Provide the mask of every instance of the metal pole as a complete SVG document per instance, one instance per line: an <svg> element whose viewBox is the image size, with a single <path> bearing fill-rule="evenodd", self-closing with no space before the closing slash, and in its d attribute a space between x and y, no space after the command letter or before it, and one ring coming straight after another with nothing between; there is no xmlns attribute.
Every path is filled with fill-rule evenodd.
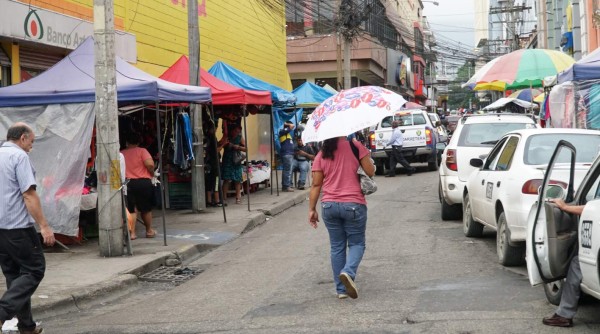
<svg viewBox="0 0 600 334"><path fill-rule="evenodd" d="M220 201L225 204L225 200L223 196L221 177L221 164L219 160L218 141L216 134L216 128L217 124L215 124L215 120L213 104L211 102L209 105L211 117L213 121L214 134L215 140L214 150L215 158L218 161L217 166L218 166L217 171L217 178L218 176L217 183L218 185L217 190L219 194ZM222 205L223 214L224 222L227 223L226 212L225 205Z"/></svg>
<svg viewBox="0 0 600 334"><path fill-rule="evenodd" d="M246 146L245 144L246 151L245 170L246 176L247 194L248 211L250 211L250 177L248 172L249 164L249 157L247 129L246 116L247 118L247 105L243 105L242 109L243 115L244 131L244 135Z"/></svg>
<svg viewBox="0 0 600 334"><path fill-rule="evenodd" d="M119 153L118 113L116 91L116 71L114 17L113 0L94 0L95 75L95 89L96 93L95 108L97 135L97 159L96 163L98 178L98 203L99 241L100 255L106 257L120 256L124 254L123 242L122 203L119 194L121 185Z"/></svg>
<svg viewBox="0 0 600 334"><path fill-rule="evenodd" d="M343 89L342 80L343 75L342 74L343 70L342 69L342 41L341 43L342 36L338 29L339 29L339 25L336 29L336 46L337 78L336 87L339 92ZM336 0L336 4L335 8L337 9L337 14L336 14L339 22L340 18L340 12L341 0Z"/></svg>
<svg viewBox="0 0 600 334"><path fill-rule="evenodd" d="M274 134L273 125L274 127L272 108L270 108L270 130L272 142L271 143L271 147L270 154L271 152L270 159L270 166L271 170L270 177L270 186L271 196L273 193L273 171L277 172L276 171L273 164L274 158Z"/></svg>
<svg viewBox="0 0 600 334"><path fill-rule="evenodd" d="M348 89L352 88L351 85L351 50L352 40L347 38L343 38L344 46L344 60L343 64L344 68L344 89Z"/></svg>
<svg viewBox="0 0 600 334"><path fill-rule="evenodd" d="M271 122L272 140L273 138L272 146L274 147L275 141L275 132L273 128L274 127L273 112L273 108L271 108ZM277 196L279 196L279 188L278 173L276 168L275 171L276 185L275 185ZM273 169L273 162L272 164L272 171ZM272 187L274 186L272 185L271 185ZM273 149L274 152L274 148Z"/></svg>
<svg viewBox="0 0 600 334"><path fill-rule="evenodd" d="M163 234L164 246L167 246L167 237L166 220L165 207L164 178L164 174L162 169L163 165L162 159L163 155L161 139L161 131L159 109L159 104L157 101L155 105L156 109L156 117L157 139L157 143L159 150L158 168L160 181L159 187L160 191L162 220L163 228Z"/></svg>
<svg viewBox="0 0 600 334"><path fill-rule="evenodd" d="M581 59L581 24L580 5L579 0L572 0L572 5L573 11L572 9L573 23L573 45L574 59L577 61Z"/></svg>

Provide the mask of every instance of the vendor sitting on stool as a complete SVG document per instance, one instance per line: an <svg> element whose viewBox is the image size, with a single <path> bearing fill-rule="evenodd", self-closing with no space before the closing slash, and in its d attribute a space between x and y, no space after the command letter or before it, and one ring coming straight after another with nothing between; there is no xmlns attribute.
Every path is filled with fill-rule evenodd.
<svg viewBox="0 0 600 334"><path fill-rule="evenodd" d="M314 160L316 153L314 149L311 145L304 145L302 139L299 135L296 139L296 142L294 146L294 157L292 169L293 172L299 171L300 174L297 186L298 190L304 190L308 171L310 166L308 162Z"/></svg>

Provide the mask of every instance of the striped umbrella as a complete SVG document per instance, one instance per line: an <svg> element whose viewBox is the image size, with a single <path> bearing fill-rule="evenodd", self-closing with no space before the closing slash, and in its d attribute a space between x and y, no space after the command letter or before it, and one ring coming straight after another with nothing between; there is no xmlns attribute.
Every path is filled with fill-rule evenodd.
<svg viewBox="0 0 600 334"><path fill-rule="evenodd" d="M492 65L484 67L473 75L472 79L475 83L474 90L492 90L503 91L511 89L518 89L536 87L541 87L543 78L547 76L555 75L571 66L575 62L573 58L566 54L559 51L543 49L521 49L494 59Z"/></svg>
<svg viewBox="0 0 600 334"><path fill-rule="evenodd" d="M542 91L537 89L531 89L527 88L529 89L524 89L518 90L509 95L508 97L513 98L519 99L525 101L532 102L530 101L535 101L534 99L541 94L542 94Z"/></svg>

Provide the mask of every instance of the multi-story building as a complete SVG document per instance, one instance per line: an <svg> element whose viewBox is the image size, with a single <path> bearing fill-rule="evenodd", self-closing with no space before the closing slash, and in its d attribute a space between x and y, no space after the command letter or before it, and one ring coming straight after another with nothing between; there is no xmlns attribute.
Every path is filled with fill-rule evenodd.
<svg viewBox="0 0 600 334"><path fill-rule="evenodd" d="M361 18L360 28L362 33L351 44L351 86L367 85L378 85L387 87L404 95L408 100L415 101L424 105L427 98L427 90L425 86L425 77L428 59L432 59L425 49L426 40L423 28L423 3L419 0L366 0L363 9L358 13ZM307 81L322 85L327 84L337 89L342 89L342 82L338 82L338 73L341 69L341 52L338 52L338 41L336 23L339 2L332 0L317 1L313 0L288 0L286 11L288 69L294 88Z"/></svg>

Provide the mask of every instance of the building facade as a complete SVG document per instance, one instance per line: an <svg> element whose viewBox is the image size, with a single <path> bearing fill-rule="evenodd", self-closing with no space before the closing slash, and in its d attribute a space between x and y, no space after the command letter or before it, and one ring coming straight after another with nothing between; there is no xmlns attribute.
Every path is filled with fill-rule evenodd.
<svg viewBox="0 0 600 334"><path fill-rule="evenodd" d="M370 85L384 86L403 95L409 100L425 105L428 96L425 84L425 75L430 55L426 54L426 38L423 26L423 3L418 0L369 0L362 2L363 6L355 12L360 21L360 33L353 41L351 47L351 86ZM337 89L342 89L342 80L337 77L341 71L342 53L338 45L337 24L338 6L345 1L325 0L321 1L311 0L292 0L286 2L287 50L288 69L294 88L307 81L323 86L327 84Z"/></svg>

